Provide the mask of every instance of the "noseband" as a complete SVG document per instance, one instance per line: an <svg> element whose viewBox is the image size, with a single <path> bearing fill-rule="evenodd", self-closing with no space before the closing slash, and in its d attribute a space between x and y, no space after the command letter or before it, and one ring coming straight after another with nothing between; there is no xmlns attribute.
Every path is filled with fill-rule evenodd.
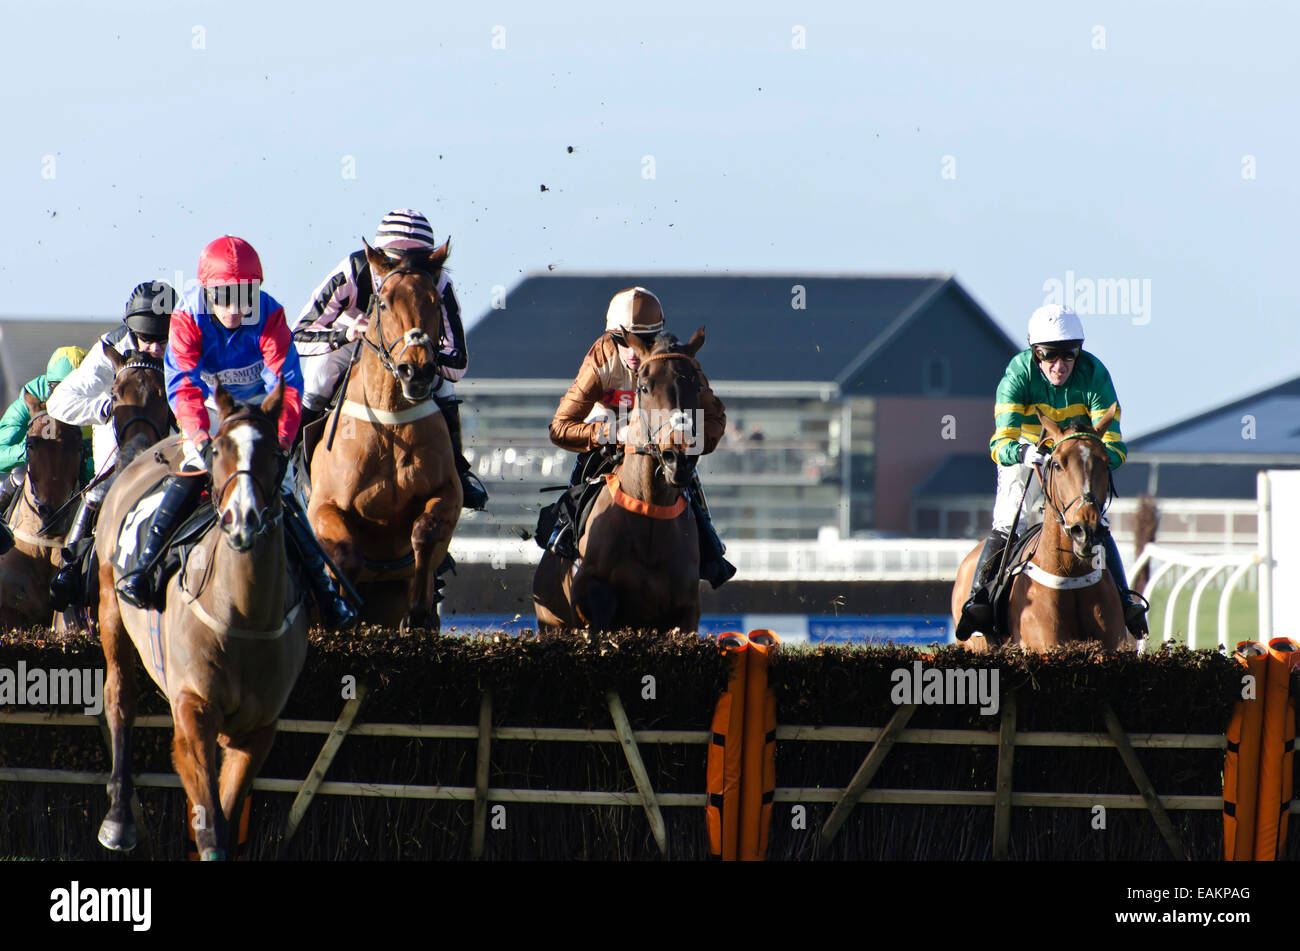
<svg viewBox="0 0 1300 951"><path fill-rule="evenodd" d="M248 475L256 488L263 496L262 503L268 508L275 508L269 518L262 519L261 526L256 535L262 535L282 517L283 505L278 489L268 492L253 470L245 468L237 468L225 479L219 488L214 488L211 494L211 501L220 521L220 516L225 507L224 500L231 483L240 475ZM223 420L218 436L226 435L231 423L247 421L256 426L267 421L246 411L235 413Z"/></svg>
<svg viewBox="0 0 1300 951"><path fill-rule="evenodd" d="M634 448L635 453L641 455L649 455L659 463L660 467L664 465L663 452L665 447L660 446L657 441L660 432L666 427L675 430L690 422L693 426L689 411L680 409L673 410L672 414L647 435L647 443ZM700 369L698 362L688 354L672 352L648 355L642 362L637 374L638 382L645 368L651 361L675 359L688 361L698 375ZM674 379L689 379L683 374L674 374ZM639 410L640 399L638 394L636 403ZM694 382L698 383L698 376Z"/></svg>

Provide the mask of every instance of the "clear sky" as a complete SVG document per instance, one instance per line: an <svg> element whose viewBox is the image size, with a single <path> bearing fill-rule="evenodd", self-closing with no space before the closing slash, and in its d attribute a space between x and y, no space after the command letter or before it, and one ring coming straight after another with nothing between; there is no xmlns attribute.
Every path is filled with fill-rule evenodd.
<svg viewBox="0 0 1300 951"><path fill-rule="evenodd" d="M1018 342L1029 314L1059 286L1122 281L1132 294L1084 317L1089 347L1110 367L1132 436L1298 374L1292 237L1300 186L1297 174L1300 6L1280 2L898 3L291 4L227 2L7 4L0 102L5 142L0 150L0 315L116 316L134 283L155 278L192 280L202 245L227 231L248 238L261 253L269 289L294 317L324 274L394 207L417 207L453 245L453 277L470 321L488 310L493 289L552 266L557 272L953 273ZM604 315L574 314L597 331Z"/></svg>

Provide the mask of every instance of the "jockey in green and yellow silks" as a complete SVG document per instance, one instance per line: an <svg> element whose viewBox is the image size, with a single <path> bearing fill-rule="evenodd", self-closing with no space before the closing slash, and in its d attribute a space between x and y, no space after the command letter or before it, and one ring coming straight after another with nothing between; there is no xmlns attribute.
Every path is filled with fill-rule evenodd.
<svg viewBox="0 0 1300 951"><path fill-rule="evenodd" d="M990 440L991 457L998 465L998 483L991 534L985 542L976 567L971 596L964 606L957 628L957 640L966 640L972 632L989 629L994 619L987 588L1015 523L1021 532L1042 521L1044 500L1040 481L1034 478L1034 465L1047 457L1035 447L1043 435L1038 416L1047 416L1063 428L1078 423L1090 426L1118 401L1109 372L1096 356L1082 349L1084 334L1082 323L1073 310L1057 305L1044 305L1031 314L1028 337L1029 347L1012 358L996 391L995 430ZM1120 591L1127 627L1138 640L1147 635L1144 600L1129 590L1121 558L1103 516L1102 542L1105 549L1106 565ZM1101 437L1113 470L1122 465L1128 452L1120 430L1119 410Z"/></svg>

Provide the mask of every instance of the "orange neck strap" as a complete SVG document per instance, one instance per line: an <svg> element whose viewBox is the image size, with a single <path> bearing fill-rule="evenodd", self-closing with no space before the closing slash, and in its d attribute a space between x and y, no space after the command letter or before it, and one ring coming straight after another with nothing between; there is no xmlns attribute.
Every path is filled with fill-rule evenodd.
<svg viewBox="0 0 1300 951"><path fill-rule="evenodd" d="M665 506L642 501L622 491L617 474L609 473L605 477L609 492L615 504L633 513L657 519L672 519L677 517L686 509L686 498L680 495L675 503Z"/></svg>

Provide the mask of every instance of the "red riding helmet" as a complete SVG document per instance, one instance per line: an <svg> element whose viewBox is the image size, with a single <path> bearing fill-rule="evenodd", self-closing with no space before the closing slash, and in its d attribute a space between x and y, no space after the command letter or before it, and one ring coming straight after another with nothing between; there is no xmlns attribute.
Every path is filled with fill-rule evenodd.
<svg viewBox="0 0 1300 951"><path fill-rule="evenodd" d="M204 287L231 285L243 282L261 282L263 275L260 260L254 248L244 239L228 235L210 242L201 252L198 269L199 283Z"/></svg>

